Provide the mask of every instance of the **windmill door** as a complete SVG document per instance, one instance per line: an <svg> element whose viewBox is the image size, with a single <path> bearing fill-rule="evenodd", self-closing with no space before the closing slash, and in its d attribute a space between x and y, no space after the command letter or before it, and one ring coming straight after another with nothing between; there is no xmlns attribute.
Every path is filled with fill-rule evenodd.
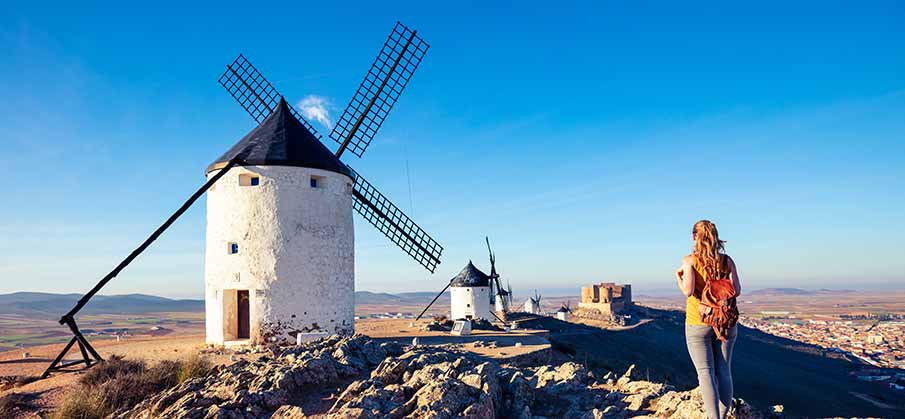
<svg viewBox="0 0 905 419"><path fill-rule="evenodd" d="M250 336L250 324L249 301L249 290L237 290L237 297L238 319L238 328L237 339L248 339Z"/></svg>

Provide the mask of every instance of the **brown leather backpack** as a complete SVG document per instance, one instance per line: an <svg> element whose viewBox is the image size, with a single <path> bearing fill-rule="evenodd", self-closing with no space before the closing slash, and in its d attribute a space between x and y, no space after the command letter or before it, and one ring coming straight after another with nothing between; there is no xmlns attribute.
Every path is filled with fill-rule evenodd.
<svg viewBox="0 0 905 419"><path fill-rule="evenodd" d="M718 338L722 341L726 341L728 331L737 324L739 316L736 299L737 293L729 275L725 275L723 279L707 280L701 295L699 309L703 322L712 327Z"/></svg>

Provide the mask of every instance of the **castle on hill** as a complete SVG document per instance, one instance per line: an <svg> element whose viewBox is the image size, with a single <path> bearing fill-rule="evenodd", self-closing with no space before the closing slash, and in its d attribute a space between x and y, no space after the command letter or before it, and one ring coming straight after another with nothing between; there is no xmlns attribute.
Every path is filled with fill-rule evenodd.
<svg viewBox="0 0 905 419"><path fill-rule="evenodd" d="M627 313L632 307L631 284L617 284L611 283L605 283L593 284L589 286L582 287L581 294L581 299L579 303L579 308L595 309L600 311L601 313L614 315Z"/></svg>

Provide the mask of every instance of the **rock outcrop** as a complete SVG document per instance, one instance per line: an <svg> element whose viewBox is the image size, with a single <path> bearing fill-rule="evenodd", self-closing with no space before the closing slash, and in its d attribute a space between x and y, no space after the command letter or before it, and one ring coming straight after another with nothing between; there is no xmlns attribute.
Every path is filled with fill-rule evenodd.
<svg viewBox="0 0 905 419"><path fill-rule="evenodd" d="M118 412L118 417L231 418L269 417L278 418L302 418L312 416L332 418L533 418L540 417L607 418L639 417L696 418L703 416L698 391L679 392L667 385L636 379L632 367L616 381L611 374L599 378L581 364L566 362L556 366L546 365L519 367L499 363L453 346L416 346L404 348L398 344L379 343L362 335L348 338L331 337L252 362L242 361L218 368L208 376L187 381L140 404L130 411ZM764 418L740 400L734 418Z"/></svg>

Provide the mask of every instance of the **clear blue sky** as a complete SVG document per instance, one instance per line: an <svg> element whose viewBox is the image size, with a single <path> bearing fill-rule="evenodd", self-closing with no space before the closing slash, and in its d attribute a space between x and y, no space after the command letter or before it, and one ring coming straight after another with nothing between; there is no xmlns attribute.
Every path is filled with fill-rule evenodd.
<svg viewBox="0 0 905 419"><path fill-rule="evenodd" d="M378 6L373 2L329 8L308 2L193 6L185 1L155 8L7 2L0 6L0 166L4 171L0 217L0 290L85 291L125 256L203 181L203 168L252 128L253 122L216 81L226 64L242 51L294 104L309 94L327 98L340 114L396 19L418 29L432 49L363 159L345 158L446 247L438 274L430 275L357 217L357 287L369 291L437 290L471 258L486 268L485 234L492 236L501 273L517 288L567 288L602 280L635 283L637 293L673 286L672 271L690 247L689 228L700 217L716 221L749 289L772 286L873 288L905 285L905 7L904 3L764 2L740 5L719 2L691 7L684 3L576 4L538 3ZM203 287L204 205L203 200L104 291L108 293L141 292L172 296L200 296Z"/></svg>

